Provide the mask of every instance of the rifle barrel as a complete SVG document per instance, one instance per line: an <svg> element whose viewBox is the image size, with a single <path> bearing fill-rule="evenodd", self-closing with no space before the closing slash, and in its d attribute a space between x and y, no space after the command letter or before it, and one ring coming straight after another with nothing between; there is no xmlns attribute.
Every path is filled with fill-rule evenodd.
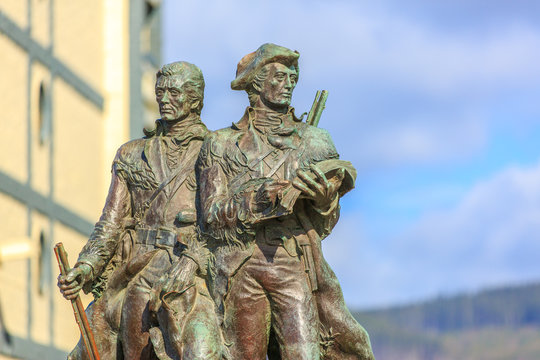
<svg viewBox="0 0 540 360"><path fill-rule="evenodd" d="M319 99L319 97L321 92L322 91L318 90L315 97L311 108L309 112L308 117L306 120L306 123L310 125L313 125L313 120L317 106Z"/></svg>
<svg viewBox="0 0 540 360"><path fill-rule="evenodd" d="M328 91L326 90L322 90L319 100L317 103L316 112L315 110L314 116L312 120L312 125L317 127L319 123L322 113L322 112L325 108L325 104L328 97Z"/></svg>

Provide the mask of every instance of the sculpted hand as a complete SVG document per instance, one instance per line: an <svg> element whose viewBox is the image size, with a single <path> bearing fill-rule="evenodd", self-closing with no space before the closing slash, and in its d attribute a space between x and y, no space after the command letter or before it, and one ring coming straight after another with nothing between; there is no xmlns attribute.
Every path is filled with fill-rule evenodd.
<svg viewBox="0 0 540 360"><path fill-rule="evenodd" d="M339 170L336 175L330 180L328 180L322 171L313 164L310 167L312 174L302 170L298 171L297 176L292 182L292 185L296 188L301 191L305 198L312 200L315 206L320 209L325 209L329 207L336 198L338 190L345 175L344 169Z"/></svg>
<svg viewBox="0 0 540 360"><path fill-rule="evenodd" d="M259 189L255 197L256 205L257 209L261 211L266 209L274 205L279 197L279 193L286 187L291 183L286 180L273 180L264 183Z"/></svg>
<svg viewBox="0 0 540 360"><path fill-rule="evenodd" d="M161 295L168 292L175 290L182 290L191 279L182 272L186 270L184 264L178 260L171 268L168 273L160 278L159 285L161 288Z"/></svg>
<svg viewBox="0 0 540 360"><path fill-rule="evenodd" d="M152 288L150 292L149 308L150 312L157 313L161 304L161 298L164 288L171 286L168 284L166 284L169 280L168 274L163 274L160 278Z"/></svg>
<svg viewBox="0 0 540 360"><path fill-rule="evenodd" d="M65 276L61 275L58 276L58 286L61 292L66 299L70 300L75 299L79 292L82 288L84 284L91 280L92 276L92 269L89 265L85 264L79 264L70 270Z"/></svg>
<svg viewBox="0 0 540 360"><path fill-rule="evenodd" d="M195 274L198 268L197 263L190 258L183 256L177 262L172 265L166 273L162 275L156 284L152 288L150 296L150 311L157 312L161 304L161 300L164 295L172 291L183 292L193 284Z"/></svg>

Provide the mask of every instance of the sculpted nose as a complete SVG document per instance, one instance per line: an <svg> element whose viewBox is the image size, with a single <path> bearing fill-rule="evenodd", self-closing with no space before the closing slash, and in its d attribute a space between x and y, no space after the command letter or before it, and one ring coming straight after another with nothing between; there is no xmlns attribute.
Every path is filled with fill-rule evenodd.
<svg viewBox="0 0 540 360"><path fill-rule="evenodd" d="M291 78L287 76L286 78L285 87L285 88L290 89L293 87L292 83Z"/></svg>
<svg viewBox="0 0 540 360"><path fill-rule="evenodd" d="M166 103L170 102L169 101L169 95L168 91L165 91L163 94L162 99L161 97L161 102Z"/></svg>

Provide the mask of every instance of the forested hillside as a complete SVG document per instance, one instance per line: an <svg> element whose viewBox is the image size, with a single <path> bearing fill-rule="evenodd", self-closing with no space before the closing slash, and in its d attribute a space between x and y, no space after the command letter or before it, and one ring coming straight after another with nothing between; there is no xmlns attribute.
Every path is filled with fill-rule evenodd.
<svg viewBox="0 0 540 360"><path fill-rule="evenodd" d="M450 297L442 297L426 302L404 306L353 313L369 332L376 357L380 360L403 359L510 359L540 359L540 283L488 290L477 293Z"/></svg>

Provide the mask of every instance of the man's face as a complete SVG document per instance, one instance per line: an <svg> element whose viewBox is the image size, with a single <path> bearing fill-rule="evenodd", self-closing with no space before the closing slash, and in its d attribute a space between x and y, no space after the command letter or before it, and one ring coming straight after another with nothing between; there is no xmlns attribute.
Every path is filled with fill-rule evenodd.
<svg viewBox="0 0 540 360"><path fill-rule="evenodd" d="M260 97L263 103L269 107L281 109L289 106L291 102L292 93L296 85L298 76L294 66L288 67L280 63L272 63L267 65L269 68L269 72L260 92Z"/></svg>
<svg viewBox="0 0 540 360"><path fill-rule="evenodd" d="M160 76L157 81L155 91L161 117L163 120L170 121L181 120L187 117L191 111L191 105L185 92L182 88L183 82L182 78L179 76Z"/></svg>

